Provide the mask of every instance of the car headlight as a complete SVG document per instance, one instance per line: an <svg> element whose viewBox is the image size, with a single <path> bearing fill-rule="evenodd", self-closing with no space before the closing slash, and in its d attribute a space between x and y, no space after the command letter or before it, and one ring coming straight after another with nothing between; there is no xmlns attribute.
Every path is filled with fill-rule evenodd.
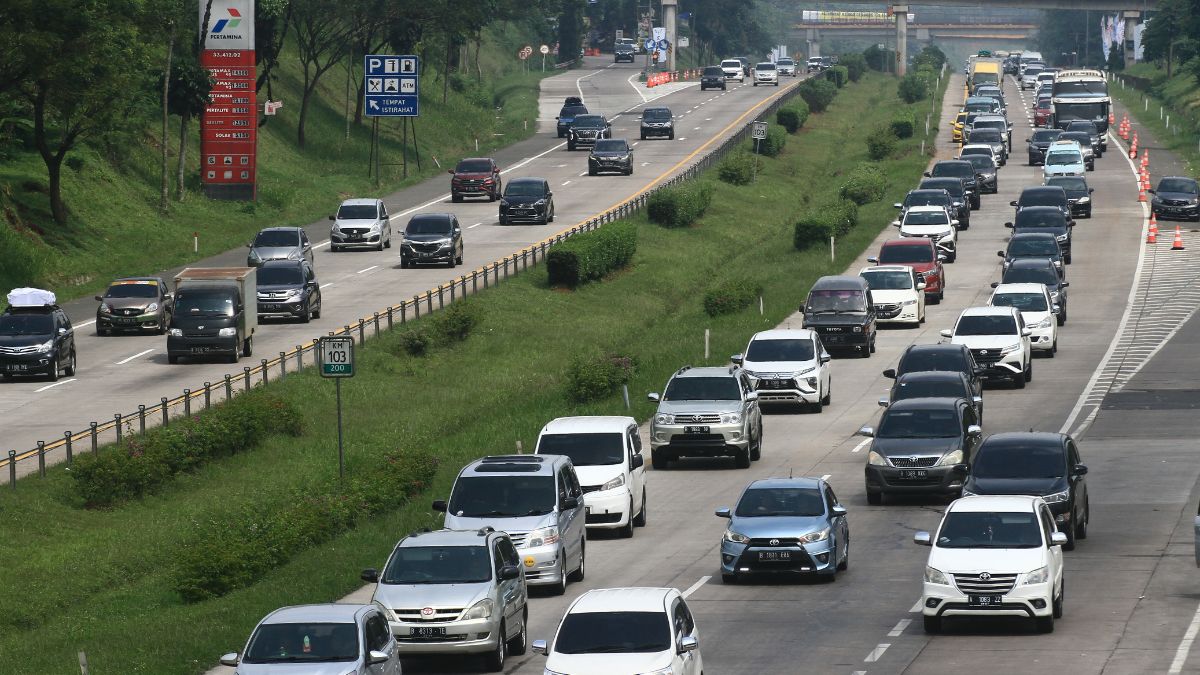
<svg viewBox="0 0 1200 675"><path fill-rule="evenodd" d="M1056 301L1059 297L1060 293L1056 290L1050 292L1050 296L1052 300L1052 301Z"/></svg>
<svg viewBox="0 0 1200 675"><path fill-rule="evenodd" d="M1046 328L1050 327L1053 321L1052 317L1048 316L1032 325L1030 327L1035 329Z"/></svg>
<svg viewBox="0 0 1200 675"><path fill-rule="evenodd" d="M557 526L552 526L544 528L538 529L530 533L528 540L530 547L539 547L545 545L550 545L558 542L559 538L559 532Z"/></svg>
<svg viewBox="0 0 1200 675"><path fill-rule="evenodd" d="M42 353L48 352L52 350L54 346L54 340L52 339L40 344L36 345L37 352Z"/></svg>
<svg viewBox="0 0 1200 675"><path fill-rule="evenodd" d="M152 303L146 307L143 311L143 313L152 313L157 311L159 307L158 303Z"/></svg>
<svg viewBox="0 0 1200 675"><path fill-rule="evenodd" d="M477 602L466 611L462 617L463 620L482 619L486 619L490 618L494 607L493 601L489 598L485 598Z"/></svg>
<svg viewBox="0 0 1200 675"><path fill-rule="evenodd" d="M232 337L236 336L236 327L226 327L220 329L218 333L219 337Z"/></svg>
<svg viewBox="0 0 1200 675"><path fill-rule="evenodd" d="M168 331L168 335L172 337L182 337L183 334L181 329L177 328L170 328Z"/></svg>
<svg viewBox="0 0 1200 675"><path fill-rule="evenodd" d="M817 367L813 366L797 372L795 373L795 377L801 377L809 373L813 372Z"/></svg>
<svg viewBox="0 0 1200 675"><path fill-rule="evenodd" d="M1060 234L1062 235L1056 235L1056 240L1061 243L1067 241L1069 235L1065 234Z"/></svg>
<svg viewBox="0 0 1200 675"><path fill-rule="evenodd" d="M1083 204L1091 203L1090 202L1090 197L1084 197L1078 198L1078 203Z"/></svg>
<svg viewBox="0 0 1200 675"><path fill-rule="evenodd" d="M295 250L288 255L288 260L300 260L302 256L301 252L299 250Z"/></svg>
<svg viewBox="0 0 1200 675"><path fill-rule="evenodd" d="M827 539L830 534L830 529L828 527L818 531L810 532L798 538L803 543L816 543Z"/></svg>
<svg viewBox="0 0 1200 675"><path fill-rule="evenodd" d="M545 199L540 199L533 203L534 206L543 206L547 203Z"/></svg>
<svg viewBox="0 0 1200 675"><path fill-rule="evenodd" d="M917 300L915 299L909 299L911 300L906 300L901 303L901 306L911 306L917 304Z"/></svg>
<svg viewBox="0 0 1200 675"><path fill-rule="evenodd" d="M110 314L114 311L113 307L106 303L101 303L99 309L100 313L105 314Z"/></svg>
<svg viewBox="0 0 1200 675"><path fill-rule="evenodd" d="M1049 504L1054 503L1061 503L1069 501L1070 495L1070 490L1066 490L1048 495L1042 497L1045 502Z"/></svg>
<svg viewBox="0 0 1200 675"><path fill-rule="evenodd" d="M944 573L937 569L930 566L926 566L924 576L924 581L928 583L944 585L950 585Z"/></svg>
<svg viewBox="0 0 1200 675"><path fill-rule="evenodd" d="M625 479L624 474L621 474L601 485L601 491L610 490L625 485Z"/></svg>
<svg viewBox="0 0 1200 675"><path fill-rule="evenodd" d="M749 543L750 538L742 534L729 529L727 529L724 533L723 537L726 541L744 544Z"/></svg>
<svg viewBox="0 0 1200 675"><path fill-rule="evenodd" d="M938 461L938 466L951 466L961 464L963 460L963 453L961 449L949 452Z"/></svg>
<svg viewBox="0 0 1200 675"><path fill-rule="evenodd" d="M330 229L333 234L341 234L341 231L340 224L335 222L334 226Z"/></svg>
<svg viewBox="0 0 1200 675"><path fill-rule="evenodd" d="M302 289L290 289L286 292L285 299L294 299L300 297L302 293Z"/></svg>
<svg viewBox="0 0 1200 675"><path fill-rule="evenodd" d="M500 202L500 206L508 208L507 207L509 206L509 202L505 199L501 199Z"/></svg>
<svg viewBox="0 0 1200 675"><path fill-rule="evenodd" d="M721 424L740 424L742 420L742 416L741 413L723 413L721 416Z"/></svg>
<svg viewBox="0 0 1200 675"><path fill-rule="evenodd" d="M670 414L666 414L660 413L655 416L655 424L662 424L667 425L674 424L674 416Z"/></svg>
<svg viewBox="0 0 1200 675"><path fill-rule="evenodd" d="M864 330L862 326L854 326L853 328L853 332L856 333L860 333Z"/></svg>
<svg viewBox="0 0 1200 675"><path fill-rule="evenodd" d="M809 387L815 389L818 385L818 378L814 376L806 378L806 381Z"/></svg>
<svg viewBox="0 0 1200 675"><path fill-rule="evenodd" d="M1049 577L1048 566L1043 566L1026 574L1022 585L1027 585L1045 583Z"/></svg>
<svg viewBox="0 0 1200 675"><path fill-rule="evenodd" d="M261 256L255 249L251 249L249 254L249 258L253 260L261 260Z"/></svg>
<svg viewBox="0 0 1200 675"><path fill-rule="evenodd" d="M1020 349L1022 345L1019 343L1006 346L1001 349L1001 354L1004 355L1010 354Z"/></svg>
<svg viewBox="0 0 1200 675"><path fill-rule="evenodd" d="M887 460L881 455L875 451L873 450L868 452L868 464L878 466L887 466L888 464Z"/></svg>
<svg viewBox="0 0 1200 675"><path fill-rule="evenodd" d="M949 240L953 241L955 239L953 230L952 230L937 236L939 237L939 242Z"/></svg>
<svg viewBox="0 0 1200 675"><path fill-rule="evenodd" d="M438 241L439 248L448 248L451 246L452 242L450 239L446 239Z"/></svg>
<svg viewBox="0 0 1200 675"><path fill-rule="evenodd" d="M376 233L381 232L383 225L381 222L377 221L371 226L370 231L372 233Z"/></svg>

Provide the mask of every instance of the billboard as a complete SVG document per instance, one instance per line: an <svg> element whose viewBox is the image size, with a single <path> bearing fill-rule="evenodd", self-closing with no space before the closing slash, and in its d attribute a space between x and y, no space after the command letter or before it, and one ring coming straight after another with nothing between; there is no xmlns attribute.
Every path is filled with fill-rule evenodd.
<svg viewBox="0 0 1200 675"><path fill-rule="evenodd" d="M201 117L201 181L205 195L211 198L234 200L254 200L256 195L256 132L257 128L256 73L254 43L254 0L212 0L207 27L203 25L205 8L210 4L204 0L199 3L201 28L205 33L205 44L200 56L200 65L209 71L213 80L209 103Z"/></svg>

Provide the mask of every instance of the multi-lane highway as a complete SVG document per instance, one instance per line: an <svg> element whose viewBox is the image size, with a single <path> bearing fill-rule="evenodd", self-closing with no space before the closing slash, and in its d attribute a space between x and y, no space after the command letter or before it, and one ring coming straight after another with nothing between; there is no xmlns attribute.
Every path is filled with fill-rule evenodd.
<svg viewBox="0 0 1200 675"><path fill-rule="evenodd" d="M675 82L648 89L637 81L637 66L611 63L610 57L587 58L585 68L546 79L542 85L537 136L496 152L505 180L520 176L547 177L554 192L556 219L552 225L498 225L498 204L480 200L451 204L448 176L432 179L385 198L397 234L413 213L453 211L465 229L465 266L452 271L444 268L399 269L399 248L378 252L329 252L329 221L321 219L306 228L317 249L315 266L323 295L323 316L312 324L265 321L256 334L253 357L236 366L219 363L167 364L165 336L96 336L93 322L97 303L87 299L64 305L76 325L79 373L52 384L40 379L6 381L0 391L0 458L9 450L24 451L62 437L65 430L84 431L90 422L111 421L114 413L127 413L207 382L220 382L225 373L240 373L243 366L256 363L423 292L595 216L686 167L705 151L747 124L766 102L795 86L801 78L786 78L780 87L763 88L731 83L727 91L699 91L697 83ZM612 117L614 138L628 138L634 146L635 170L633 176L587 176L587 151L570 152L554 132L555 116L566 96L582 96L590 110ZM647 104L670 106L676 116L676 139L638 141L640 111ZM244 266L245 248L198 262L197 266ZM19 476L36 470L36 460L19 464ZM49 453L48 462L61 461L64 451ZM330 214L338 205L330 201Z"/></svg>

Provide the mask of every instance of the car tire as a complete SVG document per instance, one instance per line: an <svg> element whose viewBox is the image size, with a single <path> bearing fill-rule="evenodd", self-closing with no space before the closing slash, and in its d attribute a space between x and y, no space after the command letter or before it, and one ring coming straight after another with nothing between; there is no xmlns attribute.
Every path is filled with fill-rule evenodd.
<svg viewBox="0 0 1200 675"><path fill-rule="evenodd" d="M1060 589L1059 598L1052 600L1052 616L1056 619L1060 619L1063 617L1065 601L1065 579Z"/></svg>
<svg viewBox="0 0 1200 675"><path fill-rule="evenodd" d="M168 354L167 359L168 357L168 363L173 365L178 364L179 360L179 356L174 354Z"/></svg>
<svg viewBox="0 0 1200 675"><path fill-rule="evenodd" d="M331 253L336 253L341 252L342 248L336 245L332 244L331 243L330 249Z"/></svg>
<svg viewBox="0 0 1200 675"><path fill-rule="evenodd" d="M597 175L597 171L593 168L589 167L588 171L588 175L591 176L595 176Z"/></svg>
<svg viewBox="0 0 1200 675"><path fill-rule="evenodd" d="M838 563L837 570L842 571L848 570L849 555L850 549L850 543L848 537L844 545L843 558L841 562Z"/></svg>
<svg viewBox="0 0 1200 675"><path fill-rule="evenodd" d="M316 307L312 313L312 319L320 319L321 313L321 304L322 304L319 300Z"/></svg>
<svg viewBox="0 0 1200 675"><path fill-rule="evenodd" d="M502 225L507 225L508 221L506 217L504 216L499 216L499 224Z"/></svg>
<svg viewBox="0 0 1200 675"><path fill-rule="evenodd" d="M547 222L550 223L554 222L555 216L555 212L552 204L551 207Z"/></svg>
<svg viewBox="0 0 1200 675"><path fill-rule="evenodd" d="M663 454L652 449L651 452L651 459L652 467L656 470L664 470L668 468L669 461Z"/></svg>
<svg viewBox="0 0 1200 675"><path fill-rule="evenodd" d="M243 355L242 342L235 343L235 350L234 354L229 357L229 363L237 363Z"/></svg>
<svg viewBox="0 0 1200 675"><path fill-rule="evenodd" d="M631 167L627 169L626 169L624 173L627 176L632 176L633 174L633 168Z"/></svg>
<svg viewBox="0 0 1200 675"><path fill-rule="evenodd" d="M735 460L735 467L739 469L746 469L750 468L751 464L750 452L748 448L747 450L738 451L734 458Z"/></svg>
<svg viewBox="0 0 1200 675"><path fill-rule="evenodd" d="M1067 322L1067 314L1065 310L1059 314L1057 318L1057 322L1058 326L1064 326Z"/></svg>
<svg viewBox="0 0 1200 675"><path fill-rule="evenodd" d="M506 625L502 619L500 626L499 635L495 649L484 656L484 667L487 672L502 672L507 653L507 644L504 638L506 631Z"/></svg>
<svg viewBox="0 0 1200 675"><path fill-rule="evenodd" d="M1024 381L1028 383L1032 381L1033 377L1033 363L1031 358L1025 369L1024 377Z"/></svg>
<svg viewBox="0 0 1200 675"><path fill-rule="evenodd" d="M573 582L581 582L585 580L586 551L585 544L581 541L581 548L579 565L577 569L568 575L568 579Z"/></svg>
<svg viewBox="0 0 1200 675"><path fill-rule="evenodd" d="M452 193L452 203L461 203L463 200L463 196L457 193Z"/></svg>
<svg viewBox="0 0 1200 675"><path fill-rule="evenodd" d="M1035 624L1037 632L1044 634L1053 633L1055 620L1053 615L1045 617L1035 617Z"/></svg>
<svg viewBox="0 0 1200 675"><path fill-rule="evenodd" d="M883 504L883 492L875 492L867 491L866 493L867 501L869 505L877 506Z"/></svg>
<svg viewBox="0 0 1200 675"><path fill-rule="evenodd" d="M253 337L248 337L243 341L242 352L245 357L251 357L253 354Z"/></svg>
<svg viewBox="0 0 1200 675"><path fill-rule="evenodd" d="M573 142L568 142L568 146L567 147L568 151L573 151L577 148Z"/></svg>
<svg viewBox="0 0 1200 675"><path fill-rule="evenodd" d="M647 138L645 134L641 132L640 136L640 140L644 141Z"/></svg>
<svg viewBox="0 0 1200 675"><path fill-rule="evenodd" d="M68 362L64 369L65 376L70 377L75 376L77 364L76 354L73 349L70 354Z"/></svg>
<svg viewBox="0 0 1200 675"><path fill-rule="evenodd" d="M1079 540L1083 540L1087 538L1087 532L1090 519L1090 503L1085 502L1084 516L1081 522L1075 528L1075 538Z"/></svg>
<svg viewBox="0 0 1200 675"><path fill-rule="evenodd" d="M645 488L643 488L643 496L641 502L641 509L634 519L634 525L637 527L645 527L647 522L647 497Z"/></svg>
<svg viewBox="0 0 1200 675"><path fill-rule="evenodd" d="M754 441L749 450L749 456L751 461L757 461L761 458L762 438L762 431L761 426L759 427L757 439ZM818 404L818 412L820 406Z"/></svg>
<svg viewBox="0 0 1200 675"><path fill-rule="evenodd" d="M386 248L385 245L382 235L381 234L381 239L376 249L374 249L378 252L382 252Z"/></svg>
<svg viewBox="0 0 1200 675"><path fill-rule="evenodd" d="M455 259L457 265L463 265L465 252L466 251L460 250L457 255Z"/></svg>
<svg viewBox="0 0 1200 675"><path fill-rule="evenodd" d="M629 501L629 516L627 524L617 529L618 537L625 539L633 537L634 533L633 499L631 497Z"/></svg>
<svg viewBox="0 0 1200 675"><path fill-rule="evenodd" d="M559 581L553 586L549 587L548 591L550 595L559 596L565 594L567 579L566 569L561 556L559 558Z"/></svg>
<svg viewBox="0 0 1200 675"><path fill-rule="evenodd" d="M722 573L721 576L722 583L727 584L736 584L738 579L736 574L726 573Z"/></svg>
<svg viewBox="0 0 1200 675"><path fill-rule="evenodd" d="M756 87L758 86L758 84L756 80L754 83L753 81L753 86Z"/></svg>
<svg viewBox="0 0 1200 675"><path fill-rule="evenodd" d="M310 323L312 319L312 310L311 305L305 308L305 312L299 317L301 323Z"/></svg>
<svg viewBox="0 0 1200 675"><path fill-rule="evenodd" d="M933 616L923 616L923 624L924 632L928 634L937 634L941 632L942 626L942 621L941 617Z"/></svg>
<svg viewBox="0 0 1200 675"><path fill-rule="evenodd" d="M519 656L523 655L527 652L528 644L528 634L527 630L528 618L528 609L527 606L523 609L522 616L521 629L516 637L512 638L507 645L508 654L515 656Z"/></svg>
<svg viewBox="0 0 1200 675"><path fill-rule="evenodd" d="M828 388L827 388L823 397L820 401L822 406L827 406L831 404L831 382Z"/></svg>
<svg viewBox="0 0 1200 675"><path fill-rule="evenodd" d="M156 329L155 333L158 335L163 335L166 333L168 326L168 321L164 315Z"/></svg>

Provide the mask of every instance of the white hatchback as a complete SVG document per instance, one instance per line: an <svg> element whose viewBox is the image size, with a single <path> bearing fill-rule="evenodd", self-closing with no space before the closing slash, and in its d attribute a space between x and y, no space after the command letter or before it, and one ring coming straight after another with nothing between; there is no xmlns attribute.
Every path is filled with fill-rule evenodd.
<svg viewBox="0 0 1200 675"><path fill-rule="evenodd" d="M1057 325L1055 308L1045 284L1037 283L1012 283L997 285L989 302L990 307L1012 307L1018 310L1027 328L1031 331L1030 342L1032 350L1044 352L1048 357L1054 357L1057 351Z"/></svg>
<svg viewBox="0 0 1200 675"><path fill-rule="evenodd" d="M915 272L912 266L904 265L883 265L866 267L860 271L860 276L866 279L871 289L871 295L878 323L902 323L917 326L925 322L925 284L922 277Z"/></svg>
<svg viewBox="0 0 1200 675"><path fill-rule="evenodd" d="M760 404L789 403L812 406L817 413L831 401L831 358L815 331L808 329L776 329L757 333L753 335L744 353L731 356L731 362L742 367L757 392Z"/></svg>

